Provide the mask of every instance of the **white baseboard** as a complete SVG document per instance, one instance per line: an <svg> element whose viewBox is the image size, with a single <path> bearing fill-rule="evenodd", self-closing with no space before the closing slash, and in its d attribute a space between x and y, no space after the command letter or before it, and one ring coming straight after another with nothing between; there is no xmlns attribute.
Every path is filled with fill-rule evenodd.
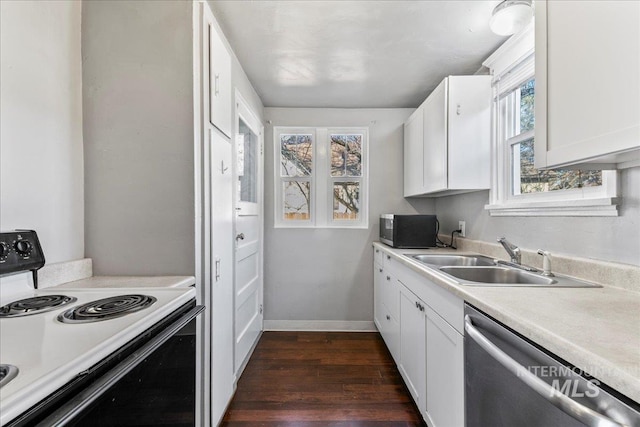
<svg viewBox="0 0 640 427"><path fill-rule="evenodd" d="M264 320L264 331L310 331L335 332L339 331L358 332L376 332L377 329L373 321L341 321L319 320Z"/></svg>

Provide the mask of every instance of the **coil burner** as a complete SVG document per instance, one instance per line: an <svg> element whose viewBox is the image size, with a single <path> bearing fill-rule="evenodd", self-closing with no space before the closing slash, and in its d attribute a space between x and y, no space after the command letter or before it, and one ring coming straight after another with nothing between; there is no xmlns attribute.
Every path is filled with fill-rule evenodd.
<svg viewBox="0 0 640 427"><path fill-rule="evenodd" d="M0 367L0 388L5 385L18 375L19 371L17 367L13 365L3 364Z"/></svg>
<svg viewBox="0 0 640 427"><path fill-rule="evenodd" d="M75 302L78 298L62 295L44 295L25 299L22 299L0 307L0 318L16 317L32 315L54 310L71 303Z"/></svg>
<svg viewBox="0 0 640 427"><path fill-rule="evenodd" d="M96 300L76 307L68 310L58 316L58 320L64 323L88 323L111 319L123 316L146 308L156 302L156 298L151 296L135 294L129 294Z"/></svg>

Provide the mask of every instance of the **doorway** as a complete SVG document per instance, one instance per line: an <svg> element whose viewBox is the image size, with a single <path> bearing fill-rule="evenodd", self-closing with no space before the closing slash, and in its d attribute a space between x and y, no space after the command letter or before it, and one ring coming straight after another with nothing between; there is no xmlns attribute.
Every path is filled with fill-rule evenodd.
<svg viewBox="0 0 640 427"><path fill-rule="evenodd" d="M263 330L263 205L262 201L263 187L263 126L241 95L236 90L235 145L235 192L234 200L235 214L235 284L234 288L235 312L234 321L235 345L235 372L238 379Z"/></svg>

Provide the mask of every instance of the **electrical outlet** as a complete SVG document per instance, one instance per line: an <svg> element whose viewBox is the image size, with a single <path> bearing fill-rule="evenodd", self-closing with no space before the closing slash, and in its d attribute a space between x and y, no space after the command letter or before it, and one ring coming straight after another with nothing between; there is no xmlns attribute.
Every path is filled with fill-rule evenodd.
<svg viewBox="0 0 640 427"><path fill-rule="evenodd" d="M459 221L458 229L461 230L459 234L462 237L466 237L466 225L465 221Z"/></svg>

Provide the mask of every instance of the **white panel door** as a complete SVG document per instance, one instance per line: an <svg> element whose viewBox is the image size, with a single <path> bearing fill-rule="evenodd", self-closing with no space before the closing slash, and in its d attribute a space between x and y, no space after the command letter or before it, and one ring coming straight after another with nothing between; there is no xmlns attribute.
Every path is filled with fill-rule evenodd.
<svg viewBox="0 0 640 427"><path fill-rule="evenodd" d="M426 377L425 373L426 365L426 354L425 350L426 340L424 313L425 304L403 285L400 285L400 359L399 370L421 414L426 413Z"/></svg>
<svg viewBox="0 0 640 427"><path fill-rule="evenodd" d="M424 111L424 121L423 184L421 193L425 193L449 189L447 164L448 154L447 100L448 92L448 79L444 79L429 96L423 105Z"/></svg>
<svg viewBox="0 0 640 427"><path fill-rule="evenodd" d="M236 217L235 221L236 265L235 290L235 370L238 378L262 331L263 319L263 278L262 255L263 240L262 219L262 175L263 161L262 157L263 135L263 127L238 92L236 96L235 169L235 207Z"/></svg>
<svg viewBox="0 0 640 427"><path fill-rule="evenodd" d="M426 408L430 419L436 427L463 427L465 422L464 417L465 406L464 401L464 343L463 336L450 325L432 309L426 306L426 338L427 342L426 351Z"/></svg>
<svg viewBox="0 0 640 427"><path fill-rule="evenodd" d="M407 197L423 193L423 132L423 108L421 106L412 114L404 125L404 196Z"/></svg>
<svg viewBox="0 0 640 427"><path fill-rule="evenodd" d="M231 136L232 120L232 109L231 56L223 42L222 37L217 31L214 25L215 18L210 10L208 5L204 4L204 23L203 27L206 51L205 64L208 64L208 72L204 74L207 80L207 84L210 88L208 99L209 101L209 122L215 126L227 136Z"/></svg>
<svg viewBox="0 0 640 427"><path fill-rule="evenodd" d="M209 127L210 158L211 244L211 288L207 305L209 312L211 336L211 414L214 424L222 418L226 407L233 394L234 375L233 360L233 205L232 143L213 128Z"/></svg>

